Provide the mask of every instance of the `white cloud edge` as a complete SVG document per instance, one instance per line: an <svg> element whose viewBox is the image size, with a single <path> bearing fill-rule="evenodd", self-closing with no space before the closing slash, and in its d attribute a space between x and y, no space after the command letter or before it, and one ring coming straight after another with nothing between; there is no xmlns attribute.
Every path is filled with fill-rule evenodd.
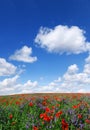
<svg viewBox="0 0 90 130"><path fill-rule="evenodd" d="M40 47L45 49L49 52L63 54L61 53L72 54L79 54L81 53L90 51L90 43L86 41L86 38L84 34L86 32L82 29L81 29L77 26L70 26L72 27L61 25L57 25L59 26L55 26L53 29L46 27L40 27L39 31L34 40L35 44L39 45Z"/></svg>
<svg viewBox="0 0 90 130"><path fill-rule="evenodd" d="M32 48L25 45L25 47L24 45L21 49L17 49L14 54L9 57L10 60L14 60L23 62L28 63L32 63L36 61L37 61L37 57L35 56L31 56L32 54Z"/></svg>
<svg viewBox="0 0 90 130"><path fill-rule="evenodd" d="M59 77L55 80L51 82L47 85L41 86L39 85L38 81L33 81L29 80L24 83L25 84L18 83L18 78L21 78L19 77L21 76L17 75L11 78L7 78L1 81L0 82L0 94L3 95L21 94L24 93L46 93L44 92L49 93L47 92L55 93L53 92L60 93L71 93L69 92L74 93L75 92L79 93L81 92L86 93L90 93L90 89L88 89L89 84L90 86L90 64L89 60L87 63L87 59L89 59L90 55L85 59L85 63L83 67L83 71L81 72L79 72L79 69L77 65L76 64L70 65L65 73L60 77ZM85 67L88 66L89 66L89 67Z"/></svg>
<svg viewBox="0 0 90 130"><path fill-rule="evenodd" d="M7 60L6 62L6 59L2 58L0 58L0 76L7 76L14 75L16 73L17 69L17 67L11 63L10 64Z"/></svg>

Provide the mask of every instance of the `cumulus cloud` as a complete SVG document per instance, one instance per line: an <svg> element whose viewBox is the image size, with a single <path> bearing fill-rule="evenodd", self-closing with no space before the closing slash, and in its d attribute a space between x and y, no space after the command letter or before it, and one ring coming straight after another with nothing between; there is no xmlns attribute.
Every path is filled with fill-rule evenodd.
<svg viewBox="0 0 90 130"><path fill-rule="evenodd" d="M62 53L73 54L78 54L83 52L90 51L90 43L86 41L86 37L84 35L85 31L81 29L77 26L72 26L70 27L62 25L59 25L57 26L52 29L45 27L41 27L35 39L35 43L39 45L41 48L45 48L48 52L52 52L62 54Z"/></svg>
<svg viewBox="0 0 90 130"><path fill-rule="evenodd" d="M13 91L15 91L15 86L17 82L17 79L20 77L17 75L11 78L7 78L2 81L0 81L0 95L5 95L12 94Z"/></svg>
<svg viewBox="0 0 90 130"><path fill-rule="evenodd" d="M85 60L85 62L90 64L90 54Z"/></svg>
<svg viewBox="0 0 90 130"><path fill-rule="evenodd" d="M40 87L40 85L37 90L39 92L52 92L63 93L67 92L65 93L71 93L69 92L76 93L86 93L90 92L89 85L90 87L90 62L88 62L88 60L90 56L88 56L85 60L85 64L84 64L82 72L79 72L79 69L77 64L70 65L67 69L67 71L60 77L59 77L55 80L49 83L48 85Z"/></svg>
<svg viewBox="0 0 90 130"><path fill-rule="evenodd" d="M46 93L50 92L55 93L53 92L62 93L66 93L64 92L68 93L72 92L73 93L77 93L75 92L79 93L83 92L84 93L89 92L90 94L90 87L89 89L90 83L90 64L89 60L88 60L90 56L88 56L85 60L85 64L84 64L82 72L81 73L77 64L73 64L69 66L68 67L66 72L60 77L59 77L46 85L39 85L38 81L33 81L29 80L24 83L23 84L18 82L19 76L17 75L11 78L3 79L5 80L0 81L0 94L3 95L15 94L28 93L41 93L46 92Z"/></svg>
<svg viewBox="0 0 90 130"><path fill-rule="evenodd" d="M79 68L78 68L76 64L71 65L69 66L67 71L69 74L73 74L77 72Z"/></svg>
<svg viewBox="0 0 90 130"><path fill-rule="evenodd" d="M15 73L17 69L17 67L12 64L8 62L3 58L0 58L0 76L7 76L15 74Z"/></svg>
<svg viewBox="0 0 90 130"><path fill-rule="evenodd" d="M59 78L53 81L56 83L61 82L61 77L58 77Z"/></svg>
<svg viewBox="0 0 90 130"><path fill-rule="evenodd" d="M18 83L19 75L17 75L11 78L7 78L1 81L0 82L0 95L9 95L13 94L28 93L34 93L34 88L37 88L38 84L38 82L37 81L31 82L33 81L29 80L25 83L24 84Z"/></svg>
<svg viewBox="0 0 90 130"><path fill-rule="evenodd" d="M32 63L36 61L37 59L36 55L35 57L31 56L32 54L32 48L27 46L24 46L20 49L15 51L15 53L9 57L9 59L23 62Z"/></svg>
<svg viewBox="0 0 90 130"><path fill-rule="evenodd" d="M20 93L34 93L36 91L33 89L38 89L38 82L37 81L31 82L33 81L29 80L24 84L22 85L24 86L20 85L24 88L22 89L21 87Z"/></svg>
<svg viewBox="0 0 90 130"><path fill-rule="evenodd" d="M85 63L83 72L88 75L90 76L90 55L85 59Z"/></svg>
<svg viewBox="0 0 90 130"><path fill-rule="evenodd" d="M7 78L2 81L0 81L0 86L2 86L2 88L7 86L11 87L16 84L16 80L20 77L17 75L11 78Z"/></svg>

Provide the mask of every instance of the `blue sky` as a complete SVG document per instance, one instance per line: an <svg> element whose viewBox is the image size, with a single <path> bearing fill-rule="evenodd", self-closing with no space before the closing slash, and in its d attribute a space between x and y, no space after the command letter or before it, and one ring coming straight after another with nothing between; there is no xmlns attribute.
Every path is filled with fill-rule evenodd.
<svg viewBox="0 0 90 130"><path fill-rule="evenodd" d="M90 1L88 0L42 0L1 0L0 3L0 95L5 95L23 93L46 92L90 92L90 28L89 30L90 24Z"/></svg>

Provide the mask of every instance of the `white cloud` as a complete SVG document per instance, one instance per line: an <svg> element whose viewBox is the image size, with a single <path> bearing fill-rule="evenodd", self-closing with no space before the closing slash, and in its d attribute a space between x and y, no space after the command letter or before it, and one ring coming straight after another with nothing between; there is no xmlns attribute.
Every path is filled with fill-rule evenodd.
<svg viewBox="0 0 90 130"><path fill-rule="evenodd" d="M19 76L17 75L11 78L7 78L2 81L0 81L0 95L9 95L13 94L28 93L34 93L34 87L36 89L38 86L38 82L37 81L31 82L33 81L29 80L25 83L23 84L18 83L18 80Z"/></svg>
<svg viewBox="0 0 90 130"><path fill-rule="evenodd" d="M23 46L20 50L16 50L14 54L9 57L11 60L22 61L23 62L32 63L36 61L37 59L37 57L33 57L31 56L32 54L32 48L27 46Z"/></svg>
<svg viewBox="0 0 90 130"><path fill-rule="evenodd" d="M88 42L86 42L86 37L84 35L85 31L81 29L77 26L72 26L70 27L62 25L59 25L57 26L53 29L48 28L44 27L41 27L38 34L37 35L35 39L35 43L39 45L41 48L45 48L47 51L52 52L58 53L61 54L63 53L72 54L70 53L74 54L78 54L83 52L90 51L90 43Z"/></svg>
<svg viewBox="0 0 90 130"><path fill-rule="evenodd" d="M85 59L85 63L83 72L89 75L90 73L90 55Z"/></svg>
<svg viewBox="0 0 90 130"><path fill-rule="evenodd" d="M90 83L90 66L89 62L87 65L86 59L88 59L87 57L85 60L85 64L83 68L83 71L81 72L79 72L79 69L77 65L75 64L71 65L68 67L66 72L60 77L59 77L55 80L48 84L48 85L40 87L39 85L39 88L36 90L39 92L51 92L64 93L62 92L66 93L64 92L68 93L72 92L73 93L77 92L78 93L83 93L81 92L86 93L87 91L87 93L89 92L90 94L90 87L89 89Z"/></svg>
<svg viewBox="0 0 90 130"><path fill-rule="evenodd" d="M11 78L7 78L2 81L0 81L0 95L5 95L12 94L13 91L15 91L15 86L17 83L17 79L20 77L17 75Z"/></svg>
<svg viewBox="0 0 90 130"><path fill-rule="evenodd" d="M3 58L0 58L0 76L7 76L15 74L17 67L12 64L8 62Z"/></svg>
<svg viewBox="0 0 90 130"><path fill-rule="evenodd" d="M24 84L24 87L32 86L33 87L37 86L38 82L37 84L37 81L31 82L33 81L29 80Z"/></svg>
<svg viewBox="0 0 90 130"><path fill-rule="evenodd" d="M84 73L89 74L90 74L90 64L85 64L84 69Z"/></svg>
<svg viewBox="0 0 90 130"><path fill-rule="evenodd" d="M86 63L90 63L90 54L85 60Z"/></svg>
<svg viewBox="0 0 90 130"><path fill-rule="evenodd" d="M7 87L7 86L11 87L16 84L16 80L20 77L17 75L11 78L7 78L0 82L0 88L2 86L3 87Z"/></svg>
<svg viewBox="0 0 90 130"><path fill-rule="evenodd" d="M56 83L61 82L61 77L58 77L59 78L53 81Z"/></svg>
<svg viewBox="0 0 90 130"><path fill-rule="evenodd" d="M85 89L82 89L78 90L78 93L85 93L86 90Z"/></svg>
<svg viewBox="0 0 90 130"><path fill-rule="evenodd" d="M64 75L63 74L61 86L64 86L64 88L70 89L71 92L81 92L78 90L84 90L85 93L87 91L88 93L87 89L87 86L90 85L90 73L86 73L90 70L88 67L86 70L86 65L88 64L85 64L82 72L80 72L76 71L80 69L77 67L77 65L74 64L74 65L69 66L67 71ZM74 73L69 73L68 69L69 70L71 68L73 68L74 71L75 69ZM75 67L75 65L76 66L76 70Z"/></svg>
<svg viewBox="0 0 90 130"><path fill-rule="evenodd" d="M0 94L3 95L15 94L26 93L39 93L48 92L46 93L50 92L65 93L65 92L67 93L72 92L72 93L76 92L80 93L81 92L86 93L84 92L90 93L90 87L89 89L90 83L90 64L86 59L88 59L89 56L85 59L85 64L84 64L82 72L78 72L80 71L78 67L79 66L75 64L71 65L68 67L66 72L60 77L59 77L55 80L46 85L44 85L40 86L37 81L33 81L29 80L25 83L23 84L18 82L19 80L18 81L19 76L17 75L11 78L4 79L3 81L0 81Z"/></svg>
<svg viewBox="0 0 90 130"><path fill-rule="evenodd" d="M76 64L71 65L69 66L67 71L68 71L69 74L73 74L77 72L78 70L78 68Z"/></svg>

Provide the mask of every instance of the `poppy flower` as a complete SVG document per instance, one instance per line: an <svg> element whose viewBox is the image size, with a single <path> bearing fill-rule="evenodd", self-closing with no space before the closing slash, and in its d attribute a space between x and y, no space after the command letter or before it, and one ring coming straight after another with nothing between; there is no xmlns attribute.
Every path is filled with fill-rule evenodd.
<svg viewBox="0 0 90 130"><path fill-rule="evenodd" d="M50 112L50 108L46 107L48 108L45 108L45 110L46 112Z"/></svg>
<svg viewBox="0 0 90 130"><path fill-rule="evenodd" d="M20 102L18 101L16 101L16 105L20 105Z"/></svg>
<svg viewBox="0 0 90 130"><path fill-rule="evenodd" d="M33 103L31 102L30 101L29 106L33 106Z"/></svg>
<svg viewBox="0 0 90 130"><path fill-rule="evenodd" d="M47 106L47 102L45 101L43 101L42 104L43 105L45 106L46 104Z"/></svg>
<svg viewBox="0 0 90 130"><path fill-rule="evenodd" d="M59 118L62 113L62 111L58 111L60 112L57 112L55 116L58 118Z"/></svg>
<svg viewBox="0 0 90 130"><path fill-rule="evenodd" d="M11 115L10 113L9 118L12 119L13 117L12 113Z"/></svg>
<svg viewBox="0 0 90 130"><path fill-rule="evenodd" d="M50 117L46 115L43 119L45 121L50 122Z"/></svg>
<svg viewBox="0 0 90 130"><path fill-rule="evenodd" d="M69 126L67 122L66 123L65 119L62 119L61 123L62 125L62 130L68 130Z"/></svg>
<svg viewBox="0 0 90 130"><path fill-rule="evenodd" d="M87 119L84 121L88 124L90 124L90 120L88 119Z"/></svg>
<svg viewBox="0 0 90 130"><path fill-rule="evenodd" d="M78 105L75 105L71 107L75 109L78 108Z"/></svg>
<svg viewBox="0 0 90 130"><path fill-rule="evenodd" d="M46 113L41 113L40 116L40 118L44 118L46 115L47 117Z"/></svg>
<svg viewBox="0 0 90 130"><path fill-rule="evenodd" d="M41 118L45 121L49 122L52 118L52 116L49 116L45 113L41 113L40 115L40 119Z"/></svg>
<svg viewBox="0 0 90 130"><path fill-rule="evenodd" d="M78 118L81 119L82 117L82 115L80 114L78 114Z"/></svg>
<svg viewBox="0 0 90 130"><path fill-rule="evenodd" d="M37 130L39 129L35 126L34 125L33 130Z"/></svg>

